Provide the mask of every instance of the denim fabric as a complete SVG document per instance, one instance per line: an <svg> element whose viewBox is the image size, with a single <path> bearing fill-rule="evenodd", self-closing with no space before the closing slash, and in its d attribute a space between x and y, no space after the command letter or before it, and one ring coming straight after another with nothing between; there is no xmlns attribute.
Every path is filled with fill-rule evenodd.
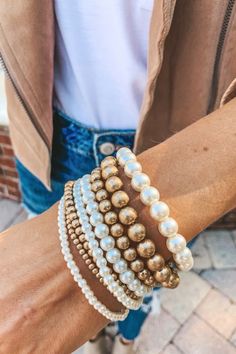
<svg viewBox="0 0 236 354"><path fill-rule="evenodd" d="M122 146L127 146L132 149L134 138L134 131L130 130L99 131L95 129L87 127L72 120L60 112L55 112L54 117L54 130L52 154L52 162L51 183L52 191L48 191L41 182L26 169L18 159L17 162L17 167L20 179L21 185L23 203L25 207L30 213L39 214L45 211L63 196L64 184L69 180L74 180L87 173L97 166L105 156L101 153L99 148L103 143L108 142L113 143L117 149ZM131 311L126 320L118 323L119 333L126 339L131 340L136 338L139 333L143 323L148 315L147 304L151 305L151 297L145 298L146 308L145 305L138 311Z"/></svg>

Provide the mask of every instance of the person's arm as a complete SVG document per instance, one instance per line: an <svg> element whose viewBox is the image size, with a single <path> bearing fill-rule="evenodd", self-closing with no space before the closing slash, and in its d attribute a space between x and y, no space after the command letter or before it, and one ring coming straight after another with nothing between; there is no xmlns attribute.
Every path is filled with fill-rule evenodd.
<svg viewBox="0 0 236 354"><path fill-rule="evenodd" d="M60 250L57 225L57 204L48 211L35 219L9 229L0 236L0 341L0 353L69 353L93 336L108 322L89 305L73 280L66 266ZM236 98L224 107L172 137L165 142L139 155L138 160L142 163L144 172L150 175L152 184L158 188L161 194L161 199L169 205L172 216L178 221L180 232L189 240L215 220L236 206ZM154 238L159 250L169 257L165 247L163 237L158 234L156 226L150 218L148 209L143 207L129 185L128 179L124 178L127 191L131 196L131 202L140 212L139 216L148 229L148 236ZM94 278L92 285L97 297L104 300L111 310L120 307L105 291ZM92 279L88 271L83 267L82 272Z"/></svg>

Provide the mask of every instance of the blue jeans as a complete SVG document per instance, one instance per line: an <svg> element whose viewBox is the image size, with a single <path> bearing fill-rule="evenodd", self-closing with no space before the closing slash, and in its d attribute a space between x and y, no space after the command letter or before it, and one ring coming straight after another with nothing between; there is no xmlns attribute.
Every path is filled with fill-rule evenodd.
<svg viewBox="0 0 236 354"><path fill-rule="evenodd" d="M68 117L60 112L55 112L54 117L54 131L52 153L51 185L52 191L48 191L42 183L23 166L19 160L16 161L21 184L22 200L25 207L28 211L34 214L40 214L46 210L62 197L64 190L64 184L69 180L74 180L82 176L87 173L90 173L92 169L99 165L102 160L105 156L103 153L104 144L110 143L110 147L117 149L122 146L129 146L132 150L135 132L132 130L98 130L84 126ZM118 328L120 333L126 340L134 340L138 335L151 307L151 303L152 297L148 296L145 300L145 304L139 311L130 311L129 315L125 321L118 323Z"/></svg>

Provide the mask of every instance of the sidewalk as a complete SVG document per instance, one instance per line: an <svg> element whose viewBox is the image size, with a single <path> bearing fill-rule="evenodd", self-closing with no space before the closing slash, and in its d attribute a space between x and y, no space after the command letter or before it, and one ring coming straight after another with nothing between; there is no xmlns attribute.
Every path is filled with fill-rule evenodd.
<svg viewBox="0 0 236 354"><path fill-rule="evenodd" d="M196 242L193 249L195 261L194 271L181 275L181 285L174 291L165 289L161 291L161 313L157 318L151 317L147 320L143 329L138 348L140 354L236 354L236 231L231 232L225 231L206 231ZM2 199L0 203L0 231L25 219L25 214L17 203Z"/></svg>

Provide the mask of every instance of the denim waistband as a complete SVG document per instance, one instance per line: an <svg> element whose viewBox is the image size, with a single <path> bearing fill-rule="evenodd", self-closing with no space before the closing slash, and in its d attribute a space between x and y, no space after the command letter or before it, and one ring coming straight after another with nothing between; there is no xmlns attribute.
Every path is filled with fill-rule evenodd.
<svg viewBox="0 0 236 354"><path fill-rule="evenodd" d="M126 146L132 149L134 141L135 134L135 130L127 129L129 130L121 130L117 129L113 130L105 129L96 129L92 127L86 126L72 119L62 112L57 109L54 109L54 120L57 120L54 125L55 129L60 129L60 133L62 141L62 143L74 151L95 159L96 165L98 165L105 156L110 155L114 155L117 150L121 147Z"/></svg>

